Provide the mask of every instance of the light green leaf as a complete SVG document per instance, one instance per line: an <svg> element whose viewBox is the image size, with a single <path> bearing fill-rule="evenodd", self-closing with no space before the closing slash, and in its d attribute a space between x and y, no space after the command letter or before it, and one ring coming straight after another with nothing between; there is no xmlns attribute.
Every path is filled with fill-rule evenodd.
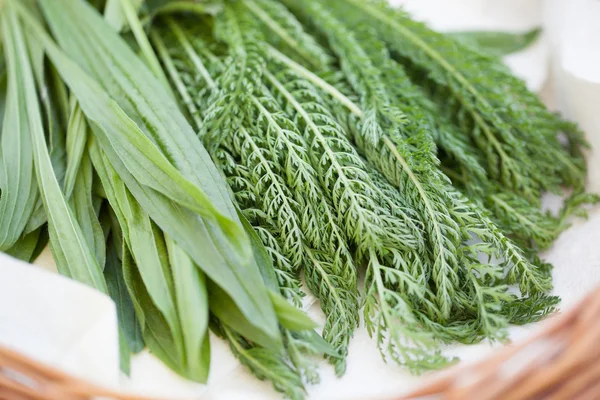
<svg viewBox="0 0 600 400"><path fill-rule="evenodd" d="M122 264L124 281L129 291L139 321L142 328L143 337L151 352L167 365L170 368L179 374L185 377L185 371L180 367L184 364L180 350L172 336L171 330L167 322L160 311L156 308L145 287L134 260L127 246L125 244L122 251L123 255Z"/></svg>
<svg viewBox="0 0 600 400"><path fill-rule="evenodd" d="M106 293L107 289L101 270L92 252L87 245L80 227L66 201L53 170L44 135L41 114L38 103L32 69L29 61L23 33L12 8L8 8L2 12L2 20L3 34L6 39L7 57L10 73L15 81L15 95L22 100L22 106L10 111L17 114L16 118L24 123L20 131L21 137L30 136L33 143L35 165L35 169L40 192L48 218L50 237L50 245L58 268L61 273Z"/></svg>
<svg viewBox="0 0 600 400"><path fill-rule="evenodd" d="M23 234L28 221L33 213L38 197L38 191L35 178L32 139L28 132L28 123L25 111L27 99L23 89L24 82L19 56L27 57L24 41L22 39L22 48L17 48L18 44L13 42L15 33L13 24L9 24L8 11L3 11L2 30L6 42L4 48L7 64L7 90L0 143L0 251L4 251L12 247ZM24 55L17 54L25 51ZM35 96L35 88L32 95Z"/></svg>
<svg viewBox="0 0 600 400"><path fill-rule="evenodd" d="M256 277L245 265L235 261L223 254L219 244L209 233L204 223L189 211L174 203L159 193L149 188L139 185L119 160L117 156L113 154L111 166L108 155L101 152L96 140L92 140L90 144L90 153L96 170L110 199L111 179L122 179L143 207L152 215L155 222L189 254L199 268L203 270L209 278L220 286L224 287L229 296L236 299L235 304L253 326L276 343L280 342L278 325L272 323L271 312L275 315L269 297L265 306L263 298L266 294L260 276ZM113 206L114 211L118 215L120 211Z"/></svg>
<svg viewBox="0 0 600 400"><path fill-rule="evenodd" d="M257 327L250 323L240 311L237 306L227 294L217 285L209 280L208 285L209 296L210 300L209 305L211 312L223 323L247 339L266 348L275 349L282 346L282 342L280 336L275 339L266 335Z"/></svg>
<svg viewBox="0 0 600 400"><path fill-rule="evenodd" d="M164 72L144 31L144 29L138 17L135 3L138 0L119 0L128 24L133 34L140 49L142 55L148 67L154 75L163 85L163 86L170 96L174 98L174 93L172 92L167 78Z"/></svg>
<svg viewBox="0 0 600 400"><path fill-rule="evenodd" d="M467 43L475 45L487 52L499 56L503 56L523 50L533 44L539 37L542 31L541 27L522 33L516 33L492 31L472 31L450 32L447 34Z"/></svg>
<svg viewBox="0 0 600 400"><path fill-rule="evenodd" d="M104 12L104 16L107 21L115 31L119 32L124 26L126 22L126 17L123 8L121 4L121 0L107 0L105 5ZM143 4L143 0L130 0L135 11Z"/></svg>
<svg viewBox="0 0 600 400"><path fill-rule="evenodd" d="M162 234L151 221L148 215L139 205L116 174L106 176L101 169L98 173L102 180L110 203L115 211L127 245L131 252L138 268L138 273L142 280L147 292L155 307L161 312L170 328L172 337L179 352L183 353L182 331L175 302L175 293L169 265L165 242Z"/></svg>
<svg viewBox="0 0 600 400"><path fill-rule="evenodd" d="M26 235L21 238L11 247L4 252L18 259L22 260L26 262L30 262L33 256L39 240L42 228L38 228L38 229Z"/></svg>
<svg viewBox="0 0 600 400"><path fill-rule="evenodd" d="M54 43L35 20L26 10L19 8L23 17L43 44L48 55L77 98L88 119L95 122L102 129L95 131L107 136L118 155L138 181L157 190L202 216L217 223L233 246L244 257L250 257L248 240L236 219L232 205L221 177L174 101L164 90L161 85L125 44L91 8L77 0L72 6L82 7L76 19L62 20L63 16L48 2L41 3L51 25L56 24L59 36L74 34L83 38L89 35L83 32L62 31L64 23L70 27L79 26L73 22L89 18L88 27L96 26L102 38L109 36L112 54L123 49L125 58L131 57L128 75L119 70L109 69L106 73L119 81L102 82L121 96L125 93L138 93L143 90L146 96L121 99L127 113L106 93L102 87L67 57ZM108 52L100 51L94 58L94 71L98 70ZM82 53L87 55L92 48L98 50L97 38L89 38L89 42ZM117 62L121 66L121 61L111 59L110 64ZM128 115L136 116L137 124ZM173 142L177 138L186 142ZM183 176L180 170L188 176Z"/></svg>
<svg viewBox="0 0 600 400"><path fill-rule="evenodd" d="M316 323L310 319L307 314L299 310L285 299L275 292L271 291L269 293L273 302L277 316L282 327L293 331L297 331L313 329L317 327Z"/></svg>
<svg viewBox="0 0 600 400"><path fill-rule="evenodd" d="M58 182L63 187L66 164L66 153L64 131L66 126L68 111L68 105L66 89L56 71L52 66L46 67L43 48L29 36L25 36L31 57L32 65L38 86L38 91L43 111L44 128L46 133L52 166ZM38 198L34 211L25 229L25 233L29 233L46 223L47 219L41 198ZM70 193L66 193L66 198L70 198Z"/></svg>
<svg viewBox="0 0 600 400"><path fill-rule="evenodd" d="M93 172L91 162L88 155L84 154L81 158L72 196L70 201L70 205L79 224L89 248L93 251L99 266L104 269L106 253L106 245L104 237L104 233L98 219L92 200L92 186Z"/></svg>
<svg viewBox="0 0 600 400"><path fill-rule="evenodd" d="M260 238L252 226L239 210L238 215L246 232L249 236L253 252L253 256L261 274L263 280L270 291L277 292L279 291L279 285L271 257L269 255Z"/></svg>
<svg viewBox="0 0 600 400"><path fill-rule="evenodd" d="M208 328L209 318L208 297L205 278L200 269L196 267L188 255L170 238L165 237L174 284L175 296L184 340L187 364L187 375L195 381L207 382L210 364L210 354L208 344Z"/></svg>
<svg viewBox="0 0 600 400"><path fill-rule="evenodd" d="M119 331L119 345L120 365L120 369L125 375L130 376L131 356L131 350L128 342L122 327L120 325L118 329Z"/></svg>
<svg viewBox="0 0 600 400"><path fill-rule="evenodd" d="M67 163L65 175L65 182L64 186L67 199L71 196L86 144L88 135L88 127L83 113L76 100L73 97L71 100L69 117L66 134L66 143Z"/></svg>

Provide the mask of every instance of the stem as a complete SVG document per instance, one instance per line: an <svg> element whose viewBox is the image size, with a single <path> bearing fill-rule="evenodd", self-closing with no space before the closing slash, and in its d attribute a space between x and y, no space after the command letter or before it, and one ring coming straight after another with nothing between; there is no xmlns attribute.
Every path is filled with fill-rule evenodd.
<svg viewBox="0 0 600 400"><path fill-rule="evenodd" d="M247 349L240 345L238 341L234 336L233 332L223 324L222 328L226 335L229 342L234 348L236 352L246 359L246 361L253 365L253 367L259 370L273 382L277 381L278 376L269 368L267 368L261 363L256 361L252 356L248 354Z"/></svg>
<svg viewBox="0 0 600 400"><path fill-rule="evenodd" d="M202 126L202 122L198 115L199 115L199 111L190 95L189 94L184 83L181 78L165 45L162 39L155 31L151 31L150 36L164 65L180 96L187 107L198 130L200 130Z"/></svg>
<svg viewBox="0 0 600 400"><path fill-rule="evenodd" d="M362 118L363 114L361 109L336 88L328 83L318 76L286 56L270 45L267 45L267 50L270 56L284 64L297 73L306 79L310 81L316 86L320 88L345 106L354 114Z"/></svg>
<svg viewBox="0 0 600 400"><path fill-rule="evenodd" d="M315 62L312 58L293 37L289 35L281 25L271 18L271 16L266 13L251 0L248 0L243 2L247 8L285 42L287 43L289 47L295 51L315 67L319 67L321 63Z"/></svg>
<svg viewBox="0 0 600 400"><path fill-rule="evenodd" d="M174 98L174 94L171 89L169 82L164 73L148 39L145 33L135 10L130 0L120 0L121 5L126 18L139 46L147 65L155 76L159 79L169 94Z"/></svg>
<svg viewBox="0 0 600 400"><path fill-rule="evenodd" d="M171 18L167 18L167 23L184 49L186 53L192 62L204 79L209 87L213 90L217 90L217 85L204 65L201 59L198 55L194 49L192 45L183 31Z"/></svg>
<svg viewBox="0 0 600 400"><path fill-rule="evenodd" d="M507 203L496 195L492 195L491 197L493 201L506 210L510 214L508 215L513 215L520 221L525 225L530 227L534 231L540 231L545 232L549 235L554 235L558 232L546 229L543 227L538 225L522 214L520 213Z"/></svg>

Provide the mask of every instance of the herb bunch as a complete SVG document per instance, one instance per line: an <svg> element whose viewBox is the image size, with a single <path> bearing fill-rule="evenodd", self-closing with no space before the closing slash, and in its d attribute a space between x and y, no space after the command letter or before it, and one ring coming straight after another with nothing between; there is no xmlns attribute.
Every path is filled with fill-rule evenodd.
<svg viewBox="0 0 600 400"><path fill-rule="evenodd" d="M48 241L60 272L110 294L118 305L122 367L127 371L129 356L146 346L173 370L189 379L206 382L210 363L209 329L228 342L233 353L249 370L291 398L304 398L305 384L319 382L317 355L329 360L339 376L345 371L351 336L362 320L384 356L417 373L452 363L440 352L440 343L506 340L508 325L535 322L553 310L559 299L549 295L552 269L537 256L567 228L570 215L584 215L584 206L598 199L584 192L585 168L581 151L585 144L578 126L549 111L497 58L468 41L435 32L381 0L224 0L215 4L143 2L138 9L130 0L107 0L103 18L96 6L82 0L69 0L66 8L56 2L4 0L1 19L4 56L0 72L2 124L0 148L0 250L32 262ZM546 192L563 193L566 188L573 191L558 216L541 209L541 195ZM308 291L318 300L325 319L319 335L302 311Z"/></svg>
<svg viewBox="0 0 600 400"><path fill-rule="evenodd" d="M365 271L362 299L367 329L376 336L382 353L416 371L438 367L450 361L438 354L436 341L474 343L484 338L505 339L507 324L537 321L552 310L558 299L546 294L551 288L549 269L535 254L550 244L567 225L565 221L569 213L595 198L580 191L585 171L577 149L583 144L571 124L548 112L533 95L520 93L535 113L545 113L541 120L554 122L553 139L546 144L566 159L563 173L555 169L552 177L541 182L541 175L550 173L542 162L535 162L539 177L532 178L532 161L511 160L518 172L496 171L494 165L502 165L490 144L478 139L473 113L499 113L478 105L469 118L448 105L448 89L430 77L422 80L419 65L391 45L391 33L378 28L361 6L380 10L383 5L366 2L248 0L223 4L251 23L245 26L239 42L253 43L251 51L246 45L244 55L260 58L259 80L250 99L238 100L238 106L247 113L236 132L220 133L220 149L214 151L240 205L245 203L253 215L261 215L260 229L271 232L264 244L280 242L271 253L274 260L287 259L297 282L302 276L309 290L319 298L328 319L351 308L334 303L333 308L322 302L335 299L335 286L327 294L319 291L330 282L325 275L315 275L310 262L318 253L337 261L335 256L318 250L326 226L337 226L341 235L327 235L336 248L342 239L353 254L354 266L339 271ZM239 54L231 35L226 39L192 27L193 17L171 20L170 29L186 39L195 53L184 55L182 41L169 40L166 46L177 60L172 80L202 76L202 70L212 70L220 80L233 53ZM574 207L567 206L559 217L542 211L539 198L542 191L557 190L562 185L575 186ZM190 86L183 96L188 104L199 104L210 83ZM487 60L503 71L500 61L464 44L464 51ZM569 146L558 145L557 131L571 127ZM337 288L337 293L358 292L354 278ZM495 149L516 158L514 151L505 143ZM327 337L327 325L323 336L344 356L347 351ZM525 91L523 84L510 75L515 92ZM515 283L522 294L514 295L508 288ZM168 37L168 30L156 25L162 37ZM206 54L219 46L222 55ZM357 12L341 12L354 6ZM284 242L291 238L296 246Z"/></svg>

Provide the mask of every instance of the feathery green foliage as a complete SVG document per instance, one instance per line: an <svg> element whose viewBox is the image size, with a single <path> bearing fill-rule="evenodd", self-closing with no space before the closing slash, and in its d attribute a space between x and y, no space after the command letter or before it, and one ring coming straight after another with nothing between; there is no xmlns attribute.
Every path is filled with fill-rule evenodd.
<svg viewBox="0 0 600 400"><path fill-rule="evenodd" d="M436 86L446 89L445 106L454 110L459 120L469 125L470 135L489 161L487 167L489 174L503 184L530 198L534 197L542 190L554 190L561 183L580 186L583 175L581 160L570 158L558 140L557 133L563 130L568 136L574 149L582 143L581 135L575 126L550 113L537 97L528 91L523 82L515 77L494 57L483 54L446 35L440 34L413 20L403 11L390 7L386 2L377 0L333 0L325 2L346 9L344 16L370 22L390 48L417 70L424 72L419 74L434 82ZM498 82L502 82L503 91L496 90ZM540 146L547 148L546 152L539 152Z"/></svg>

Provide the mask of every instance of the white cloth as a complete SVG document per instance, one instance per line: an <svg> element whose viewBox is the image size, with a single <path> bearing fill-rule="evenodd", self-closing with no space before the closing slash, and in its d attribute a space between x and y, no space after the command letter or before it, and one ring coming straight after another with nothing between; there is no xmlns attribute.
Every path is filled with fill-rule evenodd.
<svg viewBox="0 0 600 400"><path fill-rule="evenodd" d="M281 398L270 387L269 382L259 382L238 364L224 343L215 338L212 342L212 366L208 385L195 384L179 378L146 351L133 358L131 378L119 377L114 306L106 297L72 281L0 255L0 342L75 374L99 383L142 394L161 396L171 399L190 398L244 400ZM535 90L541 90L549 74L548 59L554 60L551 75L557 94L557 105L580 123L585 130L591 143L600 150L600 71L600 44L596 40L600 35L600 6L594 0L505 0L501 2L490 0L402 0L394 3L404 3L415 15L440 30L461 30L478 29L520 31L544 24L545 32L542 39L531 48L507 58L507 64ZM320 384L308 387L309 397L315 399L359 399L398 395L418 385L424 379L412 376L401 367L383 362L373 342L362 327L351 342L347 373L341 378L336 378L331 367L323 365ZM600 211L592 214L588 221L579 221L559 238L545 258L554 264L555 293L563 298L561 307L566 310L600 282ZM459 356L465 362L480 359L493 350L491 345L484 343L474 346L452 346L445 352ZM589 153L590 173L590 189L600 189L600 156L593 150ZM510 328L511 339L517 340L540 328L539 324ZM308 313L318 321L323 321L318 305L308 303ZM46 252L37 263L52 268L51 258ZM550 207L556 204L556 198L549 197L543 202Z"/></svg>

